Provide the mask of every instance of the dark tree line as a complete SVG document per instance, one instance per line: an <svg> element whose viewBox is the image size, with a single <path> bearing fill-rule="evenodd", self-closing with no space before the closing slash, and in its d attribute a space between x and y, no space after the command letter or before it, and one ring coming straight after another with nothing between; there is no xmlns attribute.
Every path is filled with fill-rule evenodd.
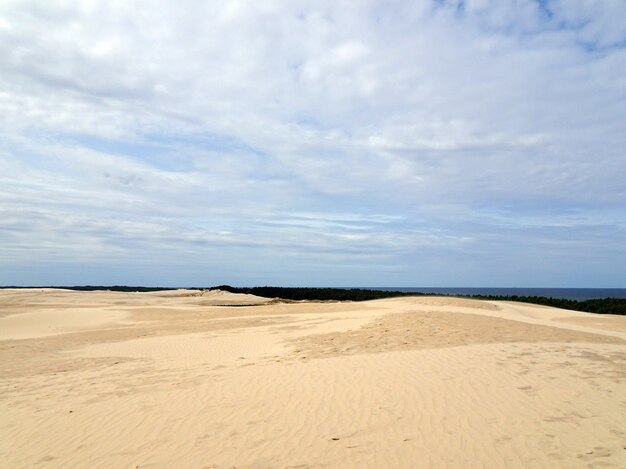
<svg viewBox="0 0 626 469"><path fill-rule="evenodd" d="M471 298L487 300L508 301L513 301L536 304L584 312L589 312L601 314L611 314L626 315L626 299L620 298L611 298L580 300L573 300L558 298L535 296L496 296L472 295Z"/></svg>
<svg viewBox="0 0 626 469"><path fill-rule="evenodd" d="M225 285L210 288L218 289L236 293L245 293L270 298L278 298L292 300L324 300L347 301L364 301L376 299L406 296L454 296L452 295L437 295L421 293L362 289L314 288L263 287L241 288ZM592 313L626 315L626 299L614 298L594 299L581 301L537 296L516 296L453 295L457 297L501 301L513 301L543 305L566 309Z"/></svg>
<svg viewBox="0 0 626 469"><path fill-rule="evenodd" d="M304 300L327 301L361 301L402 296L411 296L424 295L421 293L409 293L393 291L386 291L354 288L352 289L328 288L310 288L302 287L298 288L282 287L272 287L268 286L245 288L234 287L227 285L216 286L210 289L217 289L235 293L244 293L269 298L276 298L299 301Z"/></svg>

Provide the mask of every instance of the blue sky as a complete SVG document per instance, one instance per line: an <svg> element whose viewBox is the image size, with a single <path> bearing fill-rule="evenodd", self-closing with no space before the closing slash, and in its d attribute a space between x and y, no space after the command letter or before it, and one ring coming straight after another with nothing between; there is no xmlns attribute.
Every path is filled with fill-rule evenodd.
<svg viewBox="0 0 626 469"><path fill-rule="evenodd" d="M335 286L473 286L626 287L626 2L618 0L315 1L153 1L46 1L10 0L0 4L0 285L132 284L180 286L238 285Z"/></svg>

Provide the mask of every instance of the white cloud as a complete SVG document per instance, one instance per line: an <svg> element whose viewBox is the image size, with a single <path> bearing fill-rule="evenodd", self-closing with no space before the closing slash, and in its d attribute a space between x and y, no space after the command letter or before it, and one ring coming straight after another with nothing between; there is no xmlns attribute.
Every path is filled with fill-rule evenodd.
<svg viewBox="0 0 626 469"><path fill-rule="evenodd" d="M0 229L5 252L0 259L9 269L64 258L71 264L84 252L117 270L136 247L166 264L177 262L176 249L193 252L188 269L224 269L227 259L258 275L258 282L279 281L281 269L297 271L302 283L322 283L328 266L337 265L337 279L372 269L371 283L377 283L375 269L397 272L387 281L408 284L445 282L446 274L457 270L459 252L471 262L465 282L480 277L482 261L494 244L520 264L516 271L503 270L502 283L521 283L536 267L505 242L512 233L499 222L504 217L530 251L555 253L550 241L564 241L547 227L560 224L589 251L610 263L606 272L623 272L626 193L626 107L626 2L504 0L357 2L340 1L196 2L95 2L9 1L0 5L0 206L20 229ZM590 258L563 242L561 268L579 272L576 282L581 283ZM312 254L327 260L309 271L294 264ZM271 278L265 279L255 258L277 262ZM421 272L413 259L435 259ZM316 213L314 218L293 219L295 213ZM162 282L190 277L164 275ZM485 283L493 281L484 268ZM112 228L103 230L99 218ZM229 255L215 256L218 248Z"/></svg>

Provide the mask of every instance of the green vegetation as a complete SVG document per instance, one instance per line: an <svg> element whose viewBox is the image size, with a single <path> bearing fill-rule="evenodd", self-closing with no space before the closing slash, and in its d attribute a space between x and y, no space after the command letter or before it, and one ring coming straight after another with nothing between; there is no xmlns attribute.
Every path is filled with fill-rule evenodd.
<svg viewBox="0 0 626 469"><path fill-rule="evenodd" d="M602 314L609 314L626 315L626 299L618 298L610 298L583 300L581 301L547 297L533 296L493 296L473 295L467 297L477 299L503 301L513 301L536 304L565 309Z"/></svg>
<svg viewBox="0 0 626 469"><path fill-rule="evenodd" d="M302 288L272 287L266 286L262 287L242 288L234 287L227 285L223 285L215 287L210 287L211 290L217 289L235 293L244 293L269 298L277 298L296 301L305 300L328 301L364 301L376 299L404 296L422 296L425 294L419 293L408 293L404 292L361 289L356 288L352 289L330 288Z"/></svg>
<svg viewBox="0 0 626 469"><path fill-rule="evenodd" d="M263 297L293 300L310 300L359 301L406 296L425 296L425 293L374 290L362 289L316 288L259 287L247 288L241 288L222 285L210 289L218 289L236 293L242 293L251 294ZM459 295L455 297L501 301L515 301L542 305L585 312L591 312L601 314L611 314L626 315L626 299L610 298L586 300L582 301L534 296L492 296L470 295ZM454 296L452 295L436 295L428 294L428 296Z"/></svg>

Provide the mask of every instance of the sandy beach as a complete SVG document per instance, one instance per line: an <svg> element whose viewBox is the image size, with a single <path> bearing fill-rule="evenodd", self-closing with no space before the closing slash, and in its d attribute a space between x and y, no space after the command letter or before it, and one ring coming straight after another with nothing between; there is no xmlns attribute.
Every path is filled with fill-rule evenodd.
<svg viewBox="0 0 626 469"><path fill-rule="evenodd" d="M306 302L283 303L249 295L181 290L149 293L85 292L51 289L0 289L0 468L215 468L248 467L260 468L511 467L626 467L626 317L594 315L526 304L433 297L409 297L356 303Z"/></svg>

